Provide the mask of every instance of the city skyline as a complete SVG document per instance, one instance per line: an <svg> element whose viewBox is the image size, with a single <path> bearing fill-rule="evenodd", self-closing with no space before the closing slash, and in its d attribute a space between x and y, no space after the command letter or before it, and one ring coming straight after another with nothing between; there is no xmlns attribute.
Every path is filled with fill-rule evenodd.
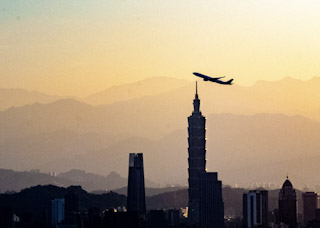
<svg viewBox="0 0 320 228"><path fill-rule="evenodd" d="M89 0L56 1L52 0L1 0L0 8L0 228L22 227L47 228L231 228L275 227L298 228L320 227L320 177L317 173L320 161L320 53L320 1L282 0L217 0L213 1L175 0Z"/></svg>
<svg viewBox="0 0 320 228"><path fill-rule="evenodd" d="M227 214L224 218L225 209L224 205L223 191L230 191L230 187L222 187L222 181L218 180L218 172L207 172L206 165L206 119L200 111L200 100L198 94L198 88L196 82L196 91L193 103L193 110L192 115L188 117L188 161L189 187L188 191L189 201L185 204L186 208L176 206L162 209L153 210L146 206L143 153L129 153L129 160L127 197L118 194L110 191L108 198L99 203L95 199L93 203L94 207L84 207L84 202L89 203L92 197L96 198L99 195L105 198L105 194L89 194L82 190L81 186L74 186L67 189L53 186L39 186L24 190L19 193L9 193L0 195L0 224L5 224L8 228L16 225L35 224L41 224L41 226L51 227L50 223L54 227L74 225L78 227L99 228L103 227L124 228L130 226L138 228L195 227L200 228L216 228L228 226L245 227L251 228L257 226L266 227L278 225L294 228L301 224L314 226L319 224L319 210L317 206L318 194L314 192L302 193L303 203L303 217L299 216L302 210L298 208L299 195L300 191L296 191L288 177L288 175L281 189L275 191L278 195L278 209L274 204L269 212L269 206L268 191L262 190L251 190L246 194L247 189L241 189L243 196L243 220L231 213L235 204L226 193ZM25 213L26 207L21 207L15 200L28 200L29 197L15 198L21 194L30 193L35 196L33 192L42 191L46 189L44 196L39 195L41 206L37 204L30 206L31 210L26 217ZM119 205L125 198L127 202L125 207L119 206L115 208L106 207L105 203L115 203ZM12 195L15 203L8 206L6 195ZM182 190L174 192L173 196L177 201L177 195ZM182 211L188 211L187 217ZM39 212L44 216L36 216ZM164 195L170 193L165 191ZM114 197L119 199L113 201ZM233 189L234 194L237 189ZM158 198L161 194L155 196Z"/></svg>

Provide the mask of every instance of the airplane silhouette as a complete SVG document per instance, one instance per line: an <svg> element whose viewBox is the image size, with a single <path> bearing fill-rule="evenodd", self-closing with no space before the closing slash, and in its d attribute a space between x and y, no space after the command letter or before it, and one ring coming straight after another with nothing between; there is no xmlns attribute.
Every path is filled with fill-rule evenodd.
<svg viewBox="0 0 320 228"><path fill-rule="evenodd" d="M231 79L228 81L221 81L220 79L225 77L226 76L214 78L195 72L193 74L198 77L204 78L202 79L205 81L209 81L214 82L220 84L226 85L230 85L234 84L232 83L233 79Z"/></svg>

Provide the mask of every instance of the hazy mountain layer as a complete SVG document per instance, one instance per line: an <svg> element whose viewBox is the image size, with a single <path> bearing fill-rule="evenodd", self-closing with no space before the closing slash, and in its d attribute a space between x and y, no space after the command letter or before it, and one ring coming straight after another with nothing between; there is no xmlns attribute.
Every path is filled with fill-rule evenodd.
<svg viewBox="0 0 320 228"><path fill-rule="evenodd" d="M0 88L0 110L4 110L9 108L12 107L16 107L23 106L28 104L32 104L36 102L41 103L49 103L59 99L61 99L61 97L48 95L34 91L29 91L22 89L6 89Z"/></svg>
<svg viewBox="0 0 320 228"><path fill-rule="evenodd" d="M64 105L60 106L55 103L47 105L36 105L38 111L33 110L34 114L38 113L38 118L34 118L33 114L23 115L25 109L30 110L31 106L10 110L0 113L0 120L6 125L0 131L4 135L6 135L5 128L14 132L22 137L8 139L0 143L0 167L21 170L26 170L39 168L47 172L52 171L63 172L72 169L80 169L95 173L104 174L115 171L127 177L128 154L132 152L144 152L145 174L146 178L158 183L165 185L169 183L183 185L187 183L187 135L186 116L182 118L185 126L183 130L174 131L159 139L148 139L140 137L118 138L116 136L119 130L113 127L106 128L107 133L103 133L103 126L92 124L106 121L100 112L101 108L89 106L76 101L61 101ZM227 184L243 184L267 181L281 183L287 173L296 178L296 184L300 186L320 181L314 173L320 160L318 153L320 146L320 123L300 116L288 116L276 114L239 115L223 114L207 115L207 165L208 171L219 171L220 178ZM76 117L83 115L79 108L84 107L83 113L87 109L91 110L84 120L72 122L72 114ZM1 116L11 111L13 116L18 116L17 121L4 121ZM54 124L41 120L54 118L53 112L59 112L59 116ZM72 131L68 130L40 134L31 134L30 128L33 132L50 131L61 129L72 129ZM141 120L132 124L143 131L144 127ZM110 121L111 125L120 119ZM113 132L114 136L106 137ZM156 129L150 126L150 130ZM95 133L94 128L99 129Z"/></svg>
<svg viewBox="0 0 320 228"><path fill-rule="evenodd" d="M86 102L93 105L106 104L110 104L116 102L125 101L134 99L146 96L151 96L176 90L176 89L180 88L189 84L189 82L187 81L172 78L162 77L158 77L156 78L151 78L141 81L134 83L116 86L114 86L101 92L92 95L88 97L83 99Z"/></svg>
<svg viewBox="0 0 320 228"><path fill-rule="evenodd" d="M215 113L249 114L262 113L279 113L291 115L299 114L316 120L320 120L320 106L319 102L320 96L320 78L316 77L307 81L303 81L287 77L279 81L268 82L266 81L259 81L252 86L247 87L235 85L231 86L222 86L214 83L199 81L199 92L203 105L202 109L208 114ZM98 95L99 102L94 102L86 101L92 104L111 104L115 102L130 100L130 104L124 103L118 104L127 110L131 109L143 112L147 110L157 109L163 113L166 111L172 113L179 114L190 111L190 100L194 96L195 87L194 83L187 83L184 81L167 78L153 78L144 81L112 88ZM131 101L136 98L143 98L135 101Z"/></svg>
<svg viewBox="0 0 320 228"><path fill-rule="evenodd" d="M193 83L186 86L172 86L169 91L160 88L157 95L143 96L147 93L140 92L135 95L138 99L128 100L131 96L120 98L124 101L114 103L110 100L108 105L93 106L70 99L61 100L48 104L33 104L0 112L0 167L20 170L39 169L46 171L64 172L74 168L104 175L115 170L123 176L127 176L128 156L129 152L144 152L146 177L156 182L164 184L187 184L187 118L191 113L195 89ZM218 171L221 178L227 184L242 184L267 181L281 183L287 173L294 178L297 185L312 184L320 182L315 174L318 168L320 143L319 137L320 129L319 122L300 116L290 116L271 113L300 114L317 119L320 109L318 101L320 82L317 78L305 82L288 78L277 82L259 82L253 87L227 86L220 86L213 83L199 83L199 94L201 101L201 110L207 118L207 161L208 171ZM130 86L120 87L117 93ZM210 113L234 113L232 114L210 114ZM166 86L158 82L159 87ZM254 114L264 112L270 114Z"/></svg>
<svg viewBox="0 0 320 228"><path fill-rule="evenodd" d="M109 190L118 189L127 186L127 179L122 177L115 172L111 172L109 175L105 176L85 172L81 170L71 170L67 172L59 174L58 176L50 175L46 173L40 173L38 170L21 172L10 170L0 169L0 192L13 191L19 191L23 189L38 185L55 185L61 187L68 187L74 185L80 185L87 191L102 190ZM147 186L149 186L150 181L147 181Z"/></svg>
<svg viewBox="0 0 320 228"><path fill-rule="evenodd" d="M224 113L243 114L266 113L300 114L316 120L320 120L320 105L318 101L320 97L320 78L316 77L307 81L303 81L287 77L279 81L268 82L266 81L258 81L255 85L247 87L235 85L231 86L222 86L214 83L199 81L199 92L203 105L203 109L207 114L214 113ZM135 114L142 113L148 110L157 108L160 110L164 109L173 113L178 114L182 111L187 112L190 110L190 101L194 94L195 87L194 83L178 79L163 77L158 77L123 85L115 86L85 98L76 98L93 105L102 104L111 104L118 103L118 105L112 106L107 106L108 109L119 111L134 107ZM0 110L14 106L16 107L34 103L34 102L45 103L56 101L59 97L55 96L50 96L36 92L31 92L21 89L0 89ZM123 108L119 110L119 105Z"/></svg>

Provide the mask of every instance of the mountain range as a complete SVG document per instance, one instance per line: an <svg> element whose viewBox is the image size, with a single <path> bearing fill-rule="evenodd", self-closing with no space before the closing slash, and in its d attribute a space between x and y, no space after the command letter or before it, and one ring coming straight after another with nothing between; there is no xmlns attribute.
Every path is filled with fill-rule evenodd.
<svg viewBox="0 0 320 228"><path fill-rule="evenodd" d="M103 175L115 171L122 176L127 176L128 154L132 152L144 152L145 176L156 183L185 185L187 178L187 117L191 114L195 88L194 84L184 81L165 78L157 78L132 84L114 87L87 98L63 99L56 98L53 102L45 101L7 109L0 112L0 167L8 169L22 170L39 169L45 172L65 172L71 169L79 169ZM320 79L316 78L308 81L302 81L286 78L280 81L272 82L259 81L254 86L246 87L238 86L226 87L204 82L198 83L202 114L207 117L207 171L219 171L220 178L228 184L238 184L242 186L255 182L274 182L280 184L288 172L295 185L302 187L320 182L319 178L314 174L318 169L320 142L320 105L317 101L320 96Z"/></svg>
<svg viewBox="0 0 320 228"><path fill-rule="evenodd" d="M0 192L18 192L24 189L35 186L40 185L54 185L59 187L80 186L85 190L89 192L104 193L111 191L117 192L121 194L126 194L126 189L128 180L115 172L111 172L105 176L74 169L69 171L57 174L55 173L41 173L40 170L33 170L21 172L7 169L0 169ZM145 181L145 185L147 189L147 196L151 195L177 190L177 188L169 188L159 189L157 184L147 179Z"/></svg>
<svg viewBox="0 0 320 228"><path fill-rule="evenodd" d="M0 88L0 111L5 110L12 107L18 107L30 104L36 103L50 103L57 100L63 98L59 96L57 96L49 95L35 91L30 91L22 89L10 89Z"/></svg>

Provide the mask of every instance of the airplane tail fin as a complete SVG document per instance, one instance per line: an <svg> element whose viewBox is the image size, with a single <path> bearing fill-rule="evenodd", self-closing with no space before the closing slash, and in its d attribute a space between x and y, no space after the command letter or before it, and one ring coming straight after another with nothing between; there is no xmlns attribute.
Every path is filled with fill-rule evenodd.
<svg viewBox="0 0 320 228"><path fill-rule="evenodd" d="M232 84L232 81L235 79L229 79L231 80L227 81L227 83Z"/></svg>

